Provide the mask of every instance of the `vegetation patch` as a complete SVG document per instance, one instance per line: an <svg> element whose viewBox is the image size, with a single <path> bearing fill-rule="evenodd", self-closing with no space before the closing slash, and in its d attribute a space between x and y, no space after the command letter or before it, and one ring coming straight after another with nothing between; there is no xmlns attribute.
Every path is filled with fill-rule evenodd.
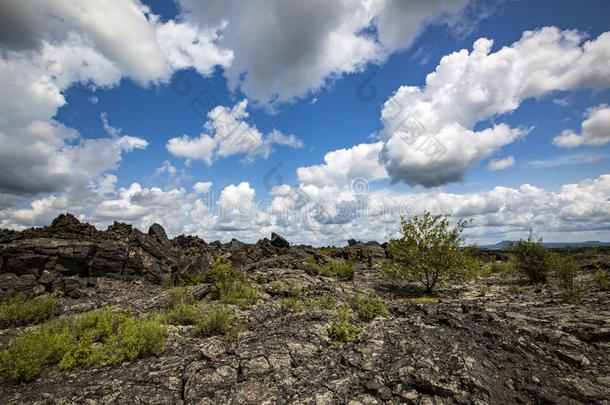
<svg viewBox="0 0 610 405"><path fill-rule="evenodd" d="M280 301L282 310L286 312L300 312L304 310L304 306L300 299L299 299L295 297L284 297L280 299Z"/></svg>
<svg viewBox="0 0 610 405"><path fill-rule="evenodd" d="M594 273L593 280L594 282L601 290L606 291L610 291L610 277L609 277L607 272L601 269L599 269Z"/></svg>
<svg viewBox="0 0 610 405"><path fill-rule="evenodd" d="M232 311L222 307L217 307L206 310L197 324L196 333L201 336L224 335L230 332L233 321Z"/></svg>
<svg viewBox="0 0 610 405"><path fill-rule="evenodd" d="M18 295L0 304L0 327L14 327L38 323L52 318L56 314L58 303L57 298L51 295L43 295L38 297L32 298L22 295Z"/></svg>
<svg viewBox="0 0 610 405"><path fill-rule="evenodd" d="M581 299L583 290L582 285L578 279L578 273L579 267L576 261L571 258L564 258L558 265L555 276L560 290L562 299L566 302L573 304L578 303Z"/></svg>
<svg viewBox="0 0 610 405"><path fill-rule="evenodd" d="M174 325L193 325L197 323L201 316L201 306L198 304L179 304L168 311L165 316L167 323Z"/></svg>
<svg viewBox="0 0 610 405"><path fill-rule="evenodd" d="M382 299L375 295L372 294L367 296L358 295L352 298L350 302L351 307L360 319L365 322L369 322L379 316L388 316L388 311Z"/></svg>
<svg viewBox="0 0 610 405"><path fill-rule="evenodd" d="M535 240L531 230L527 239L518 241L510 247L515 257L515 266L516 270L525 275L531 284L542 283L546 283L548 277L558 260L556 255L548 249L543 246L542 239Z"/></svg>
<svg viewBox="0 0 610 405"><path fill-rule="evenodd" d="M168 296L169 302L170 307L175 307L179 305L187 304L191 304L195 302L195 298L189 289L185 287L175 287L169 290Z"/></svg>
<svg viewBox="0 0 610 405"><path fill-rule="evenodd" d="M349 321L349 308L345 307L340 307L335 313L327 330L329 336L332 341L339 343L346 343L355 340L358 336L360 329Z"/></svg>
<svg viewBox="0 0 610 405"><path fill-rule="evenodd" d="M341 280L346 281L354 280L353 279L355 272L355 263L348 261L332 260L325 263L320 269L319 274L326 277L336 277Z"/></svg>
<svg viewBox="0 0 610 405"><path fill-rule="evenodd" d="M439 297L429 296L424 296L422 297L415 297L407 298L406 300L413 303L430 303L435 304L439 303L440 299Z"/></svg>
<svg viewBox="0 0 610 405"><path fill-rule="evenodd" d="M46 367L57 366L63 370L81 366L102 366L116 364L150 355L158 355L164 351L165 344L166 326L157 318L140 319L123 312L114 312L109 307L98 310L53 320L24 332L11 341L0 353L0 379L4 381L22 382L34 380Z"/></svg>
<svg viewBox="0 0 610 405"><path fill-rule="evenodd" d="M336 300L330 295L327 294L316 298L308 298L305 302L308 307L314 308L327 309L331 309L335 308L336 304Z"/></svg>
<svg viewBox="0 0 610 405"><path fill-rule="evenodd" d="M252 305L258 300L258 290L247 282L246 276L243 272L233 270L231 262L225 259L221 258L215 261L212 265L211 271L206 273L208 281L212 282L212 290L217 299L226 304L238 305L243 307Z"/></svg>

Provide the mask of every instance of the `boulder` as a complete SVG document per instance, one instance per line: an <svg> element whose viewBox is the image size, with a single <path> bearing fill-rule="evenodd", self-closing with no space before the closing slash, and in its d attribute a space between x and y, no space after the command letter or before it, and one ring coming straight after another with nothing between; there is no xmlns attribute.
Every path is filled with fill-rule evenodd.
<svg viewBox="0 0 610 405"><path fill-rule="evenodd" d="M271 233L271 244L276 247L281 248L289 248L290 244L289 243L286 239L279 235L275 233Z"/></svg>
<svg viewBox="0 0 610 405"><path fill-rule="evenodd" d="M148 231L148 235L154 238L157 242L166 247L171 248L171 243L163 227L159 223L155 223L151 225Z"/></svg>

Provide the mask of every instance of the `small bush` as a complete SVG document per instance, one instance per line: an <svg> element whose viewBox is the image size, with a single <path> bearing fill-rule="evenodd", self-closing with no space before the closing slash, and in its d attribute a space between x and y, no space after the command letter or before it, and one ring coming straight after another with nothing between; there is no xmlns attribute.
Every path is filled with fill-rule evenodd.
<svg viewBox="0 0 610 405"><path fill-rule="evenodd" d="M180 305L187 305L191 304L195 302L195 298L191 292L187 288L183 287L173 287L169 292L169 304L172 308L176 307Z"/></svg>
<svg viewBox="0 0 610 405"><path fill-rule="evenodd" d="M258 292L256 288L248 284L241 282L234 282L226 289L221 290L220 295L220 300L222 303L236 305L243 307L249 306L255 303L258 298Z"/></svg>
<svg viewBox="0 0 610 405"><path fill-rule="evenodd" d="M515 256L515 264L516 270L525 275L531 284L540 283L546 283L549 275L557 261L556 255L543 246L542 239L535 240L531 230L527 240L521 240L515 243L511 249Z"/></svg>
<svg viewBox="0 0 610 405"><path fill-rule="evenodd" d="M388 311L382 299L374 295L364 296L359 295L352 298L350 303L353 310L358 315L359 319L365 322L370 322L378 316L388 316Z"/></svg>
<svg viewBox="0 0 610 405"><path fill-rule="evenodd" d="M355 264L351 262L347 262L335 260L332 260L325 263L321 268L319 274L323 276L330 277L335 276L341 280L348 281L353 279L355 272Z"/></svg>
<svg viewBox="0 0 610 405"><path fill-rule="evenodd" d="M487 285L481 284L477 286L477 289L479 296L483 296L487 295L488 291L489 291L489 287Z"/></svg>
<svg viewBox="0 0 610 405"><path fill-rule="evenodd" d="M521 292L521 287L517 285L511 285L507 290L508 294L513 295L519 295Z"/></svg>
<svg viewBox="0 0 610 405"><path fill-rule="evenodd" d="M139 319L124 313L113 312L109 307L86 313L58 319L26 331L16 337L0 353L0 380L18 382L34 380L46 367L56 365L61 369L69 369L80 366L101 366L120 363L149 355L159 355L164 349L166 329L159 319Z"/></svg>
<svg viewBox="0 0 610 405"><path fill-rule="evenodd" d="M166 313L166 322L173 325L193 325L197 323L201 316L201 309L199 305L195 304L179 304Z"/></svg>
<svg viewBox="0 0 610 405"><path fill-rule="evenodd" d="M165 274L165 275L162 276L160 283L161 288L166 289L170 289L174 287L174 281L170 275Z"/></svg>
<svg viewBox="0 0 610 405"><path fill-rule="evenodd" d="M306 301L306 305L309 307L327 309L333 309L336 305L336 301L331 295L326 295L316 298L311 298Z"/></svg>
<svg viewBox="0 0 610 405"><path fill-rule="evenodd" d="M209 282L209 278L206 273L200 274L196 274L188 272L185 272L180 275L180 284L190 286L192 286L200 284Z"/></svg>
<svg viewBox="0 0 610 405"><path fill-rule="evenodd" d="M515 265L513 261L495 261L490 264L489 269L491 273L496 274L508 274L512 273L515 269Z"/></svg>
<svg viewBox="0 0 610 405"><path fill-rule="evenodd" d="M281 307L283 311L288 312L299 312L303 311L304 307L303 304L298 298L294 297L285 297L281 299Z"/></svg>
<svg viewBox="0 0 610 405"><path fill-rule="evenodd" d="M576 261L571 258L564 258L557 268L556 274L557 282L561 292L561 295L564 301L573 304L579 302L582 296L582 286L577 277L579 267Z"/></svg>
<svg viewBox="0 0 610 405"><path fill-rule="evenodd" d="M212 263L212 268L206 275L208 281L213 283L212 290L214 294L222 303L243 306L248 306L254 304L258 298L258 292L255 287L247 283L245 273L238 271L233 271L231 262L225 259L221 258Z"/></svg>
<svg viewBox="0 0 610 405"><path fill-rule="evenodd" d="M0 304L0 327L13 327L26 325L36 323L47 320L54 316L56 312L58 304L57 299L51 295L44 295L33 298L29 298L24 295L18 295Z"/></svg>
<svg viewBox="0 0 610 405"><path fill-rule="evenodd" d="M321 270L320 266L317 262L314 256L310 256L312 257L309 257L305 266L305 272L311 275L319 275Z"/></svg>
<svg viewBox="0 0 610 405"><path fill-rule="evenodd" d="M352 341L356 339L360 331L358 327L350 322L348 308L342 307L336 311L330 324L327 330L329 337L336 342L343 343Z"/></svg>
<svg viewBox="0 0 610 405"><path fill-rule="evenodd" d="M607 272L601 269L599 269L594 273L593 280L596 285L602 290L605 291L609 291L610 289L610 277L609 277Z"/></svg>
<svg viewBox="0 0 610 405"><path fill-rule="evenodd" d="M233 319L232 312L226 308L218 307L206 311L198 323L196 329L196 333L202 336L222 335L227 334L230 330Z"/></svg>

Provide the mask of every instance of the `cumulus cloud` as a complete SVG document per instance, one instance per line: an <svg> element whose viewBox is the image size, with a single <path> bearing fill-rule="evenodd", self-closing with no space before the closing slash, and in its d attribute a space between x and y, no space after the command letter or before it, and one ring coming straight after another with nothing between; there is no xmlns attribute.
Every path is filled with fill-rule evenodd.
<svg viewBox="0 0 610 405"><path fill-rule="evenodd" d="M553 139L553 143L559 147L572 148L582 145L596 145L594 146L604 145L610 142L610 108L606 104L602 104L595 107L589 108L585 114L585 118L581 124L581 132L578 134L571 130L565 130L558 136Z"/></svg>
<svg viewBox="0 0 610 405"><path fill-rule="evenodd" d="M213 184L212 182L197 182L193 187L193 188L197 193L204 194L210 191L211 188Z"/></svg>
<svg viewBox="0 0 610 405"><path fill-rule="evenodd" d="M252 242L266 236L273 231L281 233L295 243L328 244L344 244L347 239L352 237L382 241L397 234L400 216L420 213L425 210L452 215L456 218L473 218L473 224L466 230L470 238L485 242L523 237L531 226L545 238L566 240L605 239L610 228L610 175L603 175L597 178L565 185L554 191L526 184L516 188L496 186L487 191L463 194L436 192L413 194L399 194L387 189L359 193L347 186L281 185L274 188L272 201L256 201L256 191L246 182L226 186L216 198L205 183L197 183L192 193L181 187L166 189L142 187L138 182L124 188L114 189L116 178L109 177L82 190L79 194L69 193L36 199L26 208L10 208L0 211L0 225L15 228L36 225L46 225L60 212L70 211L102 228L117 219L131 223L143 229L155 222L163 224L171 236L183 233L199 235L207 240L220 239L225 241L233 237Z"/></svg>
<svg viewBox="0 0 610 405"><path fill-rule="evenodd" d="M57 122L34 121L25 128L13 131L10 135L0 132L0 187L0 191L20 195L29 195L38 193L59 191L71 186L83 185L109 170L115 170L124 152L146 148L148 144L144 139L128 136L121 136L108 138L88 139L80 137L76 131L72 130Z"/></svg>
<svg viewBox="0 0 610 405"><path fill-rule="evenodd" d="M488 165L488 168L493 171L502 170L506 169L513 166L517 160L511 155L504 158L491 160Z"/></svg>
<svg viewBox="0 0 610 405"><path fill-rule="evenodd" d="M231 52L215 47L218 29L196 28L174 21L163 22L146 7L136 0L100 2L61 0L50 2L34 0L26 2L0 2L0 11L0 116L0 141L3 146L0 152L0 194L5 195L30 195L85 187L116 168L124 153L148 147L147 141L138 137L122 134L119 128L112 127L104 114L102 118L108 138L93 138L84 136L54 120L57 110L67 102L63 92L75 83L96 87L113 87L125 76L142 85L167 81L175 69L193 67L203 74L210 74L214 66L228 64L232 57ZM61 199L49 197L47 203L57 205ZM12 197L1 197L4 202L15 201Z"/></svg>
<svg viewBox="0 0 610 405"><path fill-rule="evenodd" d="M493 41L483 38L476 41L471 52L466 49L444 56L434 72L428 74L424 87L402 86L384 105L381 116L384 128L380 135L384 143L381 157L392 180L429 187L461 180L467 168L474 163L491 155L503 146L526 134L527 130L510 128L503 123L480 131L473 130L476 124L501 114L516 110L524 99L542 96L550 92L590 88L598 89L610 87L610 72L607 68L610 58L610 33L603 33L597 38L583 43L585 35L575 31L562 31L554 27L546 27L538 30L525 32L520 40L495 52L491 52Z"/></svg>
<svg viewBox="0 0 610 405"><path fill-rule="evenodd" d="M359 179L370 181L386 178L387 174L385 169L379 162L379 154L383 145L381 142L370 144L360 144L348 149L340 149L327 153L324 157L324 164L298 168L297 175L300 182L306 185L309 184L318 186L331 185L342 185L349 184L352 180Z"/></svg>
<svg viewBox="0 0 610 405"><path fill-rule="evenodd" d="M101 2L91 2L83 0L59 0L50 2L42 0L34 0L25 2L2 2L0 12L3 17L0 21L3 28L0 32L0 45L17 51L30 50L42 47L49 43L61 43L72 37L76 37L89 49L94 50L123 74L142 84L167 80L173 71L178 68L193 67L203 74L209 74L215 65L225 65L231 62L232 52L216 48L217 28L200 28L171 20L162 24L156 15L150 12L149 8L136 0ZM113 21L110 30L108 21Z"/></svg>
<svg viewBox="0 0 610 405"><path fill-rule="evenodd" d="M226 157L234 155L242 155L244 161L249 162L260 156L266 159L273 151L273 145L281 145L296 148L303 148L303 142L294 135L286 135L275 129L265 136L254 126L245 121L250 116L247 111L248 101L244 99L231 108L223 106L217 106L208 113L208 120L204 126L206 133L202 133L197 137L190 137L186 135L169 139L166 145L167 150L175 156L201 161L210 166L215 157Z"/></svg>
<svg viewBox="0 0 610 405"><path fill-rule="evenodd" d="M424 26L448 14L458 14L468 0L412 1L318 0L306 2L287 2L279 0L267 0L260 4L235 0L227 1L216 0L203 2L192 0L180 0L184 20L194 25L219 26L226 22L218 42L222 46L234 51L234 57L230 66L224 70L231 89L240 89L250 98L265 105L292 100L322 87L328 80L347 74L361 71L367 63L380 63L389 53L409 47Z"/></svg>

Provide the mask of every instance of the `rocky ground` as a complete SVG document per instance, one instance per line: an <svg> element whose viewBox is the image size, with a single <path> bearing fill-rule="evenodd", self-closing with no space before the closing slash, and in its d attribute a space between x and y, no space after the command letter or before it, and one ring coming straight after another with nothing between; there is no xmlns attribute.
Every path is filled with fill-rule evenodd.
<svg viewBox="0 0 610 405"><path fill-rule="evenodd" d="M148 357L118 366L75 369L63 372L50 368L33 383L0 385L0 397L4 403L121 404L215 404L244 403L362 404L401 403L434 404L457 403L499 404L514 403L610 403L610 304L608 293L600 290L585 278L587 292L579 305L564 304L554 286L514 286L517 280L498 274L441 290L438 300L417 299L409 289L397 289L378 278L375 269L384 246L350 241L348 248L323 250L290 245L278 235L250 246L237 241L208 244L197 238L179 237L169 241L161 227L152 227L147 235L119 223L102 232L79 223L72 217L61 217L51 227L23 232L0 232L0 287L5 297L20 291L61 291L61 314L79 313L107 305L145 315L167 310L170 290L159 285L165 277L174 278L185 272L205 272L213 257L224 256L246 271L247 277L260 293L257 303L249 307L230 306L236 315L233 333L224 336L198 337L193 326L169 326L165 353L157 357ZM342 344L331 341L327 330L335 309L307 305L291 310L281 305L287 295L304 304L312 299L331 296L340 304L354 296L374 292L382 298L390 312L368 323L354 320L361 332L354 341ZM359 257L356 275L351 282L307 273L310 257L332 257ZM203 301L210 299L208 284L186 287ZM4 345L23 328L0 330L0 345Z"/></svg>

